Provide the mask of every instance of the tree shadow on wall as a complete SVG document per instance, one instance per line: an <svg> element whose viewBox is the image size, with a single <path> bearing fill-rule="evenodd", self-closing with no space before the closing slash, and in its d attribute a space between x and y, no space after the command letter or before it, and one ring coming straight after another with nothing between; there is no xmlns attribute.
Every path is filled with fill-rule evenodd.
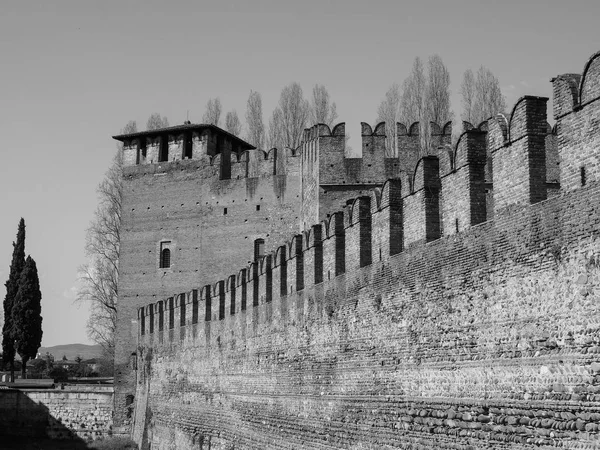
<svg viewBox="0 0 600 450"><path fill-rule="evenodd" d="M31 400L24 392L16 389L1 389L0 394L0 448L4 450L86 450L92 448L72 430L68 428L50 414L49 409L44 405Z"/></svg>

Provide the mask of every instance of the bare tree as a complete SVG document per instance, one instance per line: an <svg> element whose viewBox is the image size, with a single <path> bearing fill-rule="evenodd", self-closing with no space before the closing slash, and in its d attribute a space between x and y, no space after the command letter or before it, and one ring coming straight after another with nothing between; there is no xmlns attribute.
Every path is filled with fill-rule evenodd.
<svg viewBox="0 0 600 450"><path fill-rule="evenodd" d="M427 155L431 150L431 135L430 122L433 121L441 125L452 119L450 104L450 93L449 89L450 81L449 73L442 60L437 54L429 58L426 72L420 57L416 57L410 74L404 82L401 102L400 115L402 121L408 126L415 122L419 121L420 145L421 155Z"/></svg>
<svg viewBox="0 0 600 450"><path fill-rule="evenodd" d="M279 108L281 111L281 121L283 140L283 145L294 149L298 147L302 139L303 131L306 126L309 115L310 107L308 102L303 96L302 88L296 81L283 88L281 93L279 103Z"/></svg>
<svg viewBox="0 0 600 450"><path fill-rule="evenodd" d="M465 71L461 85L460 90L462 106L463 110L461 116L462 120L472 123L475 121L474 118L475 89L475 78L472 70L469 69Z"/></svg>
<svg viewBox="0 0 600 450"><path fill-rule="evenodd" d="M283 119L283 114L280 108L276 107L269 122L268 132L267 139L267 148L276 148L280 149L285 147L285 139Z"/></svg>
<svg viewBox="0 0 600 450"><path fill-rule="evenodd" d="M488 68L481 66L477 72L476 78L470 69L465 72L461 86L461 92L463 110L461 116L463 120L467 121L476 126L493 115L504 112L506 108L506 101L504 96L501 91L499 80Z"/></svg>
<svg viewBox="0 0 600 450"><path fill-rule="evenodd" d="M394 83L387 91L384 99L378 107L377 116L377 122L386 122L386 140L385 142L386 156L391 157L397 156L397 141L396 124L399 120L400 96L400 92L398 84Z"/></svg>
<svg viewBox="0 0 600 450"><path fill-rule="evenodd" d="M338 115L336 109L336 103L330 101L330 96L324 85L316 84L313 88L313 94L310 106L310 120L311 124L315 124L322 123L327 124L330 128L334 125Z"/></svg>
<svg viewBox="0 0 600 450"><path fill-rule="evenodd" d="M428 119L442 126L453 118L450 106L450 74L439 55L432 55L428 61L428 79L426 87L426 107Z"/></svg>
<svg viewBox="0 0 600 450"><path fill-rule="evenodd" d="M262 148L264 144L265 132L262 109L262 101L260 93L251 90L247 103L246 116L246 120L248 127L247 141L254 146L258 148Z"/></svg>
<svg viewBox="0 0 600 450"><path fill-rule="evenodd" d="M412 70L408 77L404 80L401 100L400 113L401 120L409 127L415 122L419 122L420 150L421 155L427 154L430 142L429 136L430 132L429 119L429 108L427 108L427 81L422 60L417 56L414 61Z"/></svg>
<svg viewBox="0 0 600 450"><path fill-rule="evenodd" d="M159 113L152 113L147 121L146 128L147 131L163 128L169 127L169 123L167 117L161 117ZM132 123L130 122L128 126ZM127 126L124 128L127 129Z"/></svg>
<svg viewBox="0 0 600 450"><path fill-rule="evenodd" d="M414 61L412 70L408 77L404 80L403 85L400 106L400 117L402 122L408 127L415 122L421 122L425 116L426 109L425 105L426 93L426 80L424 66L422 60L417 56Z"/></svg>
<svg viewBox="0 0 600 450"><path fill-rule="evenodd" d="M230 133L234 135L239 137L241 135L242 125L238 116L237 112L234 110L227 113L225 119L225 129Z"/></svg>
<svg viewBox="0 0 600 450"><path fill-rule="evenodd" d="M118 270L120 251L120 232L122 199L123 195L122 172L122 149L120 145L109 169L97 189L99 202L92 221L86 232L85 253L88 261L79 268L80 287L77 294L76 301L89 302L90 308L90 316L87 323L87 329L89 337L104 348L105 353L114 354L114 334L116 327L117 294ZM122 135L138 131L135 121L130 121L122 131Z"/></svg>
<svg viewBox="0 0 600 450"><path fill-rule="evenodd" d="M222 109L221 103L218 97L214 99L209 99L206 105L206 110L204 114L202 119L203 123L208 124L212 124L219 127L220 118Z"/></svg>

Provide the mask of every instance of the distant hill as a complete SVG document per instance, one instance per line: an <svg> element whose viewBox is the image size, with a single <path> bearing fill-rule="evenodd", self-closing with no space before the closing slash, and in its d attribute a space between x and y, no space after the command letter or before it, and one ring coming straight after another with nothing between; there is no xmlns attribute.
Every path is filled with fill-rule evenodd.
<svg viewBox="0 0 600 450"><path fill-rule="evenodd" d="M88 359L100 357L102 354L102 347L99 345L71 344L66 345L60 345L49 347L40 347L38 352L43 355L47 352L53 355L56 360L62 359L63 355L67 357L68 360L74 360L78 355L83 359Z"/></svg>

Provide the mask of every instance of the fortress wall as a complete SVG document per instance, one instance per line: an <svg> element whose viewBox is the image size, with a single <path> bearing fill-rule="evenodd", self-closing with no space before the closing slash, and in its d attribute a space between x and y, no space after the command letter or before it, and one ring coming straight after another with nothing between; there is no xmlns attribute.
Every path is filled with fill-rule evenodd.
<svg viewBox="0 0 600 450"><path fill-rule="evenodd" d="M227 180L220 180L220 164L218 158L213 158L213 165L204 160L193 160L168 163L139 165L125 168L119 292L119 319L116 354L116 409L119 420L128 421L124 416L126 396L134 393L133 378L130 367L130 354L135 351L136 326L130 322L139 306L182 292L186 292L230 275L232 268L237 267L241 257L246 262L254 258L254 239L261 238L266 240L266 250L270 251L298 231L301 195L298 158L290 154L284 166L261 151L251 151L239 156L233 155L232 172L245 175ZM171 265L168 269L159 269L160 241L170 241ZM278 163L281 174L273 175ZM247 172L262 176L246 177Z"/></svg>
<svg viewBox="0 0 600 450"><path fill-rule="evenodd" d="M436 448L552 448L596 445L600 414L600 397L596 393L596 365L597 293L600 288L599 206L600 185L596 184L534 205L499 213L495 219L451 236L407 249L381 262L377 261L291 295L273 297L270 303L262 295L258 305L247 311L248 322L227 314L223 320L198 321L196 334L150 346L148 334L141 336L140 380L148 384L152 448L167 448L175 442L178 448L209 448L228 448L232 443L242 448ZM356 224L345 229L346 244L358 252Z"/></svg>
<svg viewBox="0 0 600 450"><path fill-rule="evenodd" d="M243 268L235 283L248 293L245 313L223 309L225 281L203 287L198 303L199 323L187 323L190 294L172 307L180 329L146 333L146 307L139 310L137 393L149 393L146 412L136 415L144 421L152 448L301 448L514 449L537 448L597 448L600 437L599 303L600 277L600 186L591 163L578 184L569 184L576 159L593 163L589 145L596 137L595 85L580 89L587 103L573 107L581 122L592 126L565 137L560 121L572 114L560 106L560 99L578 98L570 75L555 79L560 114L556 132L561 160L572 158L560 175L562 192L548 197L546 98L524 97L517 102L509 119L499 115L486 122L486 128L465 132L452 153L421 158L412 176L402 174L368 196L360 197L284 246ZM486 195L485 174L491 167L483 154L492 155L494 189ZM592 72L596 54L585 67ZM452 230L452 218L458 218L458 230ZM318 282L321 263L323 282Z"/></svg>

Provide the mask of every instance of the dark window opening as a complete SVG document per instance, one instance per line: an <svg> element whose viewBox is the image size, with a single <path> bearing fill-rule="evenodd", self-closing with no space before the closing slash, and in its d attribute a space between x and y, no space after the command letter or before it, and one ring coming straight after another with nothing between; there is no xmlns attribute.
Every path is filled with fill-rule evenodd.
<svg viewBox="0 0 600 450"><path fill-rule="evenodd" d="M252 264L252 306L259 306L259 301L259 266L257 262Z"/></svg>
<svg viewBox="0 0 600 450"><path fill-rule="evenodd" d="M152 305L149 305L149 332L151 335L154 331L154 305L150 304Z"/></svg>
<svg viewBox="0 0 600 450"><path fill-rule="evenodd" d="M280 296L286 296L287 294L287 261L285 258L285 252L282 252L281 256L280 267Z"/></svg>
<svg viewBox="0 0 600 450"><path fill-rule="evenodd" d="M242 289L241 298L241 311L245 311L246 310L247 300L247 291L246 274L246 270L244 269L241 274L241 285Z"/></svg>
<svg viewBox="0 0 600 450"><path fill-rule="evenodd" d="M159 318L159 332L163 331L164 327L164 315L163 304L161 301L158 306Z"/></svg>
<svg viewBox="0 0 600 450"><path fill-rule="evenodd" d="M233 315L235 314L236 291L235 281L234 279L231 280L230 289L230 295L231 299L230 304L230 314Z"/></svg>
<svg viewBox="0 0 600 450"><path fill-rule="evenodd" d="M272 256L268 256L266 262L267 265L266 270L266 302L268 303L272 302Z"/></svg>
<svg viewBox="0 0 600 450"><path fill-rule="evenodd" d="M302 239L299 235L296 240L296 291L300 291L304 289L304 265L302 247Z"/></svg>
<svg viewBox="0 0 600 450"><path fill-rule="evenodd" d="M184 135L184 148L183 159L192 159L193 153L192 134L191 132Z"/></svg>
<svg viewBox="0 0 600 450"><path fill-rule="evenodd" d="M168 161L168 152L169 148L168 143L168 136L161 136L160 140L159 155L159 162L164 162Z"/></svg>
<svg viewBox="0 0 600 450"><path fill-rule="evenodd" d="M141 331L141 335L145 335L145 318L144 309L143 307L140 311L140 317Z"/></svg>
<svg viewBox="0 0 600 450"><path fill-rule="evenodd" d="M455 218L455 228L457 234L459 231L459 222L458 218Z"/></svg>
<svg viewBox="0 0 600 450"><path fill-rule="evenodd" d="M581 186L585 186L586 184L586 170L584 166L583 165L580 169Z"/></svg>
<svg viewBox="0 0 600 450"><path fill-rule="evenodd" d="M256 211L260 211L260 205L256 205Z"/></svg>
<svg viewBox="0 0 600 450"><path fill-rule="evenodd" d="M159 268L170 268L171 264L171 252L170 248L171 242L169 241L165 241L167 242L161 242L160 245L160 255Z"/></svg>
<svg viewBox="0 0 600 450"><path fill-rule="evenodd" d="M172 298L168 299L169 317L169 329L173 329L174 327L174 300L175 299Z"/></svg>
<svg viewBox="0 0 600 450"><path fill-rule="evenodd" d="M211 319L212 305L211 299L212 301L211 294L210 285L206 285L208 286L205 286L205 297L206 295L205 304L205 321L210 321Z"/></svg>
<svg viewBox="0 0 600 450"><path fill-rule="evenodd" d="M219 136L217 138L217 146L216 153L221 154L220 173L220 180L226 180L231 179L231 152L229 151L229 147L225 146L224 143L223 137Z"/></svg>
<svg viewBox="0 0 600 450"><path fill-rule="evenodd" d="M222 281L218 284L220 284L219 289L219 320L223 320L225 317L225 297L224 282Z"/></svg>
<svg viewBox="0 0 600 450"><path fill-rule="evenodd" d="M194 289L192 292L192 324L196 324L198 321L198 290Z"/></svg>
<svg viewBox="0 0 600 450"><path fill-rule="evenodd" d="M160 269L161 268L169 268L170 266L170 249L166 248L161 251Z"/></svg>
<svg viewBox="0 0 600 450"><path fill-rule="evenodd" d="M254 261L257 261L265 256L265 243L264 239L256 239L254 243Z"/></svg>
<svg viewBox="0 0 600 450"><path fill-rule="evenodd" d="M227 208L224 208L223 215L227 215L228 211Z"/></svg>
<svg viewBox="0 0 600 450"><path fill-rule="evenodd" d="M185 294L181 294L180 297L180 326L182 326L182 327L186 325L186 311Z"/></svg>

